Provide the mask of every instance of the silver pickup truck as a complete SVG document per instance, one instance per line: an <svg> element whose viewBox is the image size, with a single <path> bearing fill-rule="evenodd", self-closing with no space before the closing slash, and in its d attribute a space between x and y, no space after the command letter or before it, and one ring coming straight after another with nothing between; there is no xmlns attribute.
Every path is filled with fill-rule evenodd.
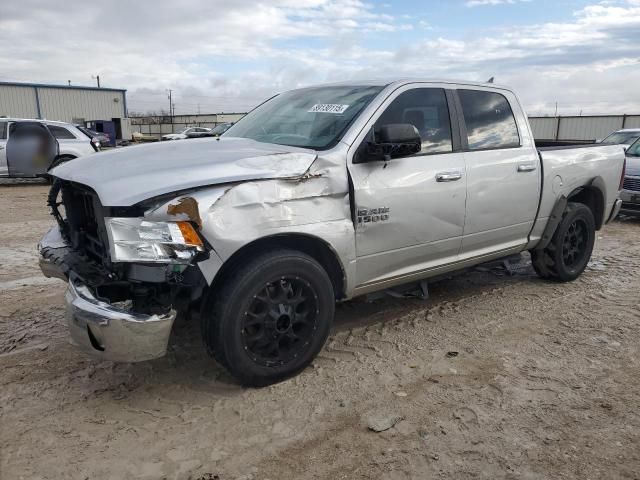
<svg viewBox="0 0 640 480"><path fill-rule="evenodd" d="M51 172L55 179L48 201L58 225L46 234L39 245L43 274L68 280L66 299L68 322L73 340L81 348L101 358L121 362L141 361L163 356L177 313L198 310L207 350L244 385L259 386L279 381L303 370L320 351L329 333L335 302L427 278L529 250L535 270L541 277L560 282L573 280L581 274L590 258L597 230L618 214L625 156L621 146L536 149L526 115L512 90L494 85L438 81L404 80L391 82L350 82L300 89L280 94L260 105L219 138L145 145L92 155L58 167Z"/></svg>

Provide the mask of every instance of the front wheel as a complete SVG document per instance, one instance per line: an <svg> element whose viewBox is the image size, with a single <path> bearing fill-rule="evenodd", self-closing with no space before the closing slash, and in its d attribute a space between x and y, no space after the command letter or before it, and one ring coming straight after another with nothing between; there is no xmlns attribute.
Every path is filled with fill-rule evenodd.
<svg viewBox="0 0 640 480"><path fill-rule="evenodd" d="M202 329L204 341L210 354L245 386L265 386L295 375L301 371L315 358L327 339L334 314L335 298L332 284L325 270L311 257L293 250L278 250L261 254L246 262L224 281L224 286L211 294L203 306Z"/></svg>
<svg viewBox="0 0 640 480"><path fill-rule="evenodd" d="M564 212L563 217L547 247L541 250L532 250L531 254L533 267L538 275L542 277L564 282L575 280L585 269L591 257L595 241L595 222L592 211L585 205L580 203L570 202Z"/></svg>

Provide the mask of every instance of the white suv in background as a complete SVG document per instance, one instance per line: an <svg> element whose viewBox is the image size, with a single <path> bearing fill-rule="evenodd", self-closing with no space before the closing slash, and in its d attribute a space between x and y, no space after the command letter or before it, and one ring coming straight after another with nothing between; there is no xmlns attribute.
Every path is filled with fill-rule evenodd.
<svg viewBox="0 0 640 480"><path fill-rule="evenodd" d="M53 136L57 139L59 146L59 153L54 161L57 163L67 161L78 157L87 155L99 151L100 144L98 140L90 137L73 125L68 123L55 121L39 120L27 120L45 124ZM6 118L0 118L0 177L9 177L9 172L6 154L6 146L9 135L10 125L17 121L24 121L24 119Z"/></svg>

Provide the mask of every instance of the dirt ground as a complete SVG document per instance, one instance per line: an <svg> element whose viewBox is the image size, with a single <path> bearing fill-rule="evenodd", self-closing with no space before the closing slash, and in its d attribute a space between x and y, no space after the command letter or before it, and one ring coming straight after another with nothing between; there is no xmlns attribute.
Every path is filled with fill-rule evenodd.
<svg viewBox="0 0 640 480"><path fill-rule="evenodd" d="M0 185L0 479L358 479L500 478L517 479L639 479L640 471L640 221L628 219L611 224L599 234L593 260L581 279L566 285L539 280L528 265L512 276L499 269L479 269L431 284L429 300L383 298L375 301L356 300L339 305L333 334L313 366L294 379L263 389L241 389L205 354L196 324L179 325L166 358L139 364L114 364L87 358L68 343L63 310L64 282L42 278L36 263L36 242L53 222L45 206L46 185ZM395 426L377 434L368 427L377 423Z"/></svg>

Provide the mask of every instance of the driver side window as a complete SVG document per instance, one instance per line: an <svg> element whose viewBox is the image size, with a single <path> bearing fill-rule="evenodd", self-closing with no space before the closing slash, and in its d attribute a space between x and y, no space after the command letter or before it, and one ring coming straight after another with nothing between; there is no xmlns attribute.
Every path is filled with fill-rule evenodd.
<svg viewBox="0 0 640 480"><path fill-rule="evenodd" d="M452 152L452 136L450 118L444 89L432 88L418 88L403 92L391 103L374 124L375 129L387 124L411 124L416 127L420 135L422 143L421 151L417 155Z"/></svg>

